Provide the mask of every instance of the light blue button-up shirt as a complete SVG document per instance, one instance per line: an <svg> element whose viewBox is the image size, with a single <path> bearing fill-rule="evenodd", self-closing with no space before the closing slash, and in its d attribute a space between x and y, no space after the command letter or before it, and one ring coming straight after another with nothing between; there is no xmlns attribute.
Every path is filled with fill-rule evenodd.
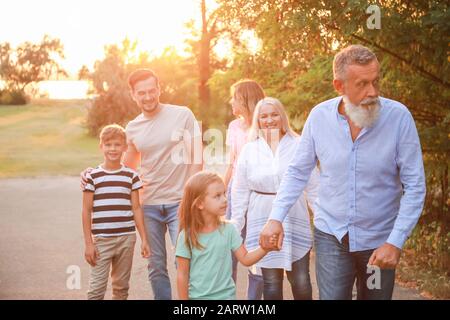
<svg viewBox="0 0 450 320"><path fill-rule="evenodd" d="M307 120L293 158L283 178L269 218L283 222L289 209L295 202L307 183L313 169L319 160L320 177L318 198L314 204L314 226L323 232L334 235L340 242L348 232L350 252L379 248L385 241L401 249L417 222L423 207L426 190L423 163L419 138L412 116L406 107L398 102L380 97L380 116L371 128L363 128L353 143L350 128L346 119L337 110L342 97L338 97L322 103L314 107Z"/></svg>

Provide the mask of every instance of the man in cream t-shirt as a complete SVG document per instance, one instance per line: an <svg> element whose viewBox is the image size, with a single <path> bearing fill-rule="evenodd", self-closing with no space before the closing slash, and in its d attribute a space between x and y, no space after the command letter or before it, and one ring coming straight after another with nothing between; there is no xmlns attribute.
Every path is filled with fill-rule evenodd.
<svg viewBox="0 0 450 320"><path fill-rule="evenodd" d="M178 231L178 221L177 212L182 196L185 183L189 177L202 169L202 141L200 128L191 110L185 107L159 103L160 90L158 78L150 69L140 69L133 72L128 79L131 96L143 112L129 123L126 128L128 148L124 158L124 164L133 169L140 167L139 172L144 186L141 196L144 213L146 228L152 252L148 266L150 283L156 300L168 300L172 298L170 281L167 268L167 253L165 243L165 235L168 228L172 244L175 245Z"/></svg>

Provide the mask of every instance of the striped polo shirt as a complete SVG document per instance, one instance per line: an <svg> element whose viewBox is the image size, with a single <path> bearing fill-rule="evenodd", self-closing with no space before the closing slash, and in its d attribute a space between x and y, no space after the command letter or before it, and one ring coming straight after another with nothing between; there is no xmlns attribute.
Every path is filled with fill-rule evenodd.
<svg viewBox="0 0 450 320"><path fill-rule="evenodd" d="M92 170L88 176L87 183L84 191L94 192L94 196L92 220L92 234L96 237L107 237L131 234L135 232L135 225L131 202L131 192L142 188L142 184L137 173L133 170L122 165L121 169L114 171L109 171L100 166Z"/></svg>

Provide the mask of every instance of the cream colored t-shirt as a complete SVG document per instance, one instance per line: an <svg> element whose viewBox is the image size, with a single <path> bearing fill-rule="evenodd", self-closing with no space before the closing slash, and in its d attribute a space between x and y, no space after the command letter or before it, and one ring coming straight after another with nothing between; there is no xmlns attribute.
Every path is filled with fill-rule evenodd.
<svg viewBox="0 0 450 320"><path fill-rule="evenodd" d="M141 193L141 200L144 205L152 205L171 204L181 201L184 186L189 176L191 161L182 158L189 153L187 148L191 143L192 139L201 136L201 130L190 108L162 103L162 108L154 117L148 118L141 114L127 124L126 131L129 151L141 152L141 166L139 171L144 187ZM195 148L191 147L192 153Z"/></svg>

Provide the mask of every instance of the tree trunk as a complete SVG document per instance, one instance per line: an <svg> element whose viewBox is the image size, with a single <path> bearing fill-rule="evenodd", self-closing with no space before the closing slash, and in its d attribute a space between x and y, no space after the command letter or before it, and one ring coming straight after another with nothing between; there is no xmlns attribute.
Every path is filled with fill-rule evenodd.
<svg viewBox="0 0 450 320"><path fill-rule="evenodd" d="M210 77L210 46L211 38L207 27L206 8L205 0L201 0L202 26L202 32L199 47L198 65L199 69L199 83L198 88L199 104L201 115L201 119L203 122L203 129L208 127L207 121L207 117L209 113L210 103L210 90L208 85L208 81Z"/></svg>

